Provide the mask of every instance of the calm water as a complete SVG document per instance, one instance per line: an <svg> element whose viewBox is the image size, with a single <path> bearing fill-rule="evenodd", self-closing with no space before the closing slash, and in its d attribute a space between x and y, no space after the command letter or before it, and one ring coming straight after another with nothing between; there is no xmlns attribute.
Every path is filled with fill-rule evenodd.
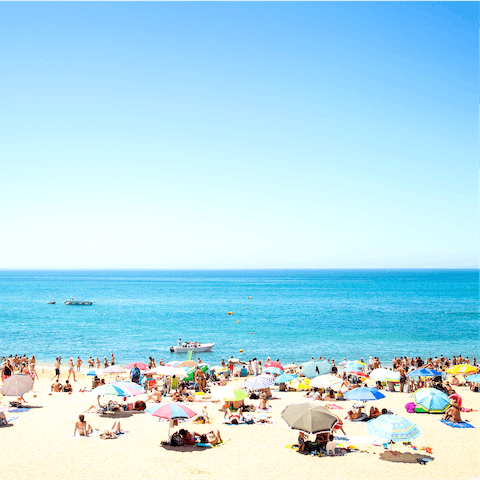
<svg viewBox="0 0 480 480"><path fill-rule="evenodd" d="M102 271L0 271L0 354L35 354L40 362L51 363L56 356L68 357L109 356L113 351L119 363L149 358L183 359L186 355L170 354L169 347L179 339L216 343L212 353L199 354L204 362L214 363L233 354L243 359L277 357L283 362L308 360L312 355L340 359L346 356L351 359L376 355L387 362L397 355L459 355L479 358L479 275L477 270L326 270L308 271L288 270L284 271ZM66 306L62 302L72 296L80 300L92 300L93 306ZM48 305L47 301L56 301L57 305Z"/></svg>

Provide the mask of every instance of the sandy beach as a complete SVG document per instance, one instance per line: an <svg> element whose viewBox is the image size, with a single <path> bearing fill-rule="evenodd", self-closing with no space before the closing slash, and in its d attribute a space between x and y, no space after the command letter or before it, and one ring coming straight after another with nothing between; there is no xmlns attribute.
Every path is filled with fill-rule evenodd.
<svg viewBox="0 0 480 480"><path fill-rule="evenodd" d="M470 421L476 428L452 428L440 422L441 414L408 414L403 406L411 400L411 394L385 392L386 398L367 404L368 408L374 403L380 409L385 407L417 424L422 431L422 435L411 443L419 447L431 446L434 460L426 465L387 462L378 458L384 447L358 443L359 451L336 457L319 457L300 454L287 446L297 442L298 432L289 429L280 417L280 412L288 404L306 401L301 392L273 392L278 399L270 400L275 425L222 425L221 404L209 403L188 404L199 413L206 404L213 423L208 425L194 425L182 422L182 427L202 433L219 428L225 443L217 447L205 450L192 448L188 451L168 450L159 444L167 438L168 424L146 413L123 414L122 427L127 433L114 440L101 440L97 438L71 438L78 415L97 401L95 395L77 391L83 386L91 387L91 378L79 373L72 394L50 392L52 371L38 367L40 378L25 398L33 408L26 412L6 412L8 417L16 416L13 426L0 429L6 454L0 473L0 478L61 479L65 478L94 479L173 478L179 475L197 478L232 479L242 478L253 479L305 478L316 479L320 477L353 479L374 478L463 479L478 478L479 464L479 411L463 413L462 418ZM479 395L464 387L457 387L457 391L463 398L463 406L479 410ZM95 429L111 428L114 419L87 412L86 419ZM368 437L364 423L351 423L345 420L344 428L348 436ZM344 409L331 410L343 418L353 401L336 402ZM411 447L396 443L393 450L415 453ZM3 397L1 407L7 406L12 397ZM240 386L244 380L236 379L228 383ZM257 404L258 400L247 400L247 403ZM134 398L146 400L145 394ZM66 373L62 372L61 380L66 378Z"/></svg>

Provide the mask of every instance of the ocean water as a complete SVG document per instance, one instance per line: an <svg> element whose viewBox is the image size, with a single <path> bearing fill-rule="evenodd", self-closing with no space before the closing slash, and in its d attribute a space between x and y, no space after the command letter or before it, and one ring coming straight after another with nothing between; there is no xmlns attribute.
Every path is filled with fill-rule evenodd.
<svg viewBox="0 0 480 480"><path fill-rule="evenodd" d="M214 364L233 355L245 360L270 356L283 362L301 362L320 355L337 360L367 358L372 354L387 363L396 355L447 356L460 355L479 358L479 272L474 270L263 270L259 271L0 271L0 355L19 354L35 355L39 363L52 363L56 356L69 357L108 356L114 352L118 363L147 360L149 356L166 361L184 359L185 355L169 353L169 347L180 339L216 343L211 353L198 354L204 362ZM92 306L67 306L62 302L70 297L94 302Z"/></svg>

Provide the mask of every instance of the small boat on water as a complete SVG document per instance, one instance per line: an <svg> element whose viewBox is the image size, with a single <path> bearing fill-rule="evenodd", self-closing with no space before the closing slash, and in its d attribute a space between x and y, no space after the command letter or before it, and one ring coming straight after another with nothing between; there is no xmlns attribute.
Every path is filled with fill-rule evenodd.
<svg viewBox="0 0 480 480"><path fill-rule="evenodd" d="M88 301L79 301L72 297L72 298L73 299L64 301L63 303L67 305L92 305L92 302Z"/></svg>
<svg viewBox="0 0 480 480"><path fill-rule="evenodd" d="M51 301L53 302L49 302L46 304L51 304L52 305L56 303L55 301Z"/></svg>
<svg viewBox="0 0 480 480"><path fill-rule="evenodd" d="M170 347L170 352L175 353L185 353L191 351L195 353L198 352L210 352L213 347L216 343L207 343L203 344L195 343L189 343L185 342L183 343L179 342L179 345Z"/></svg>

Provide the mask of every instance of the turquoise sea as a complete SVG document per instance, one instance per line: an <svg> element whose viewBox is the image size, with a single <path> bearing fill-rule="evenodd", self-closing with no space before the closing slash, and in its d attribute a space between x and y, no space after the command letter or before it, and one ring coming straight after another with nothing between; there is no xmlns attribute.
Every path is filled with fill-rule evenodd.
<svg viewBox="0 0 480 480"><path fill-rule="evenodd" d="M475 270L254 270L248 271L0 271L0 355L19 354L35 354L40 363L52 363L56 356L68 357L109 356L114 351L118 363L147 359L151 356L165 360L183 359L186 355L172 354L168 349L179 339L216 343L212 352L199 354L203 362L216 363L233 355L242 359L274 357L284 362L301 362L320 355L339 360L345 356L352 360L373 355L388 363L396 355L447 356L459 355L479 358L479 271ZM94 302L92 306L67 306L62 302L71 297Z"/></svg>

